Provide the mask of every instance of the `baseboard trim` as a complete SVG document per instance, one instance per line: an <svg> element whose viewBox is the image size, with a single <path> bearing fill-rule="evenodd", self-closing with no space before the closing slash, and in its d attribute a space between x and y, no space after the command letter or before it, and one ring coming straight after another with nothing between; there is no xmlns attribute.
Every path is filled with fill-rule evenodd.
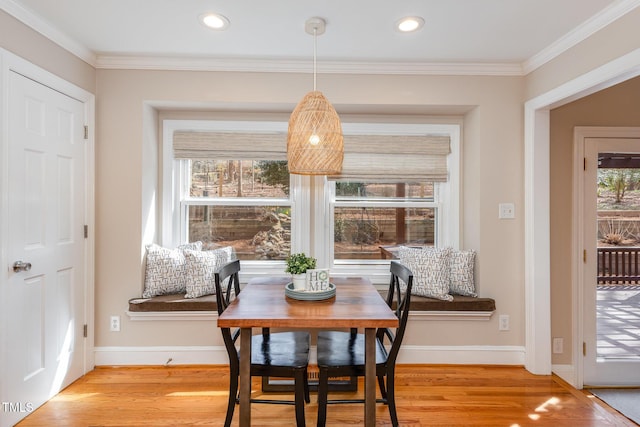
<svg viewBox="0 0 640 427"><path fill-rule="evenodd" d="M224 346L151 346L147 347L95 347L95 366L102 366L156 365L179 365L212 364L228 364L228 357Z"/></svg>
<svg viewBox="0 0 640 427"><path fill-rule="evenodd" d="M156 365L222 364L228 364L228 358L224 346L153 346L149 347L95 347L95 366ZM398 359L398 363L405 364L476 364L499 365L524 365L524 346L420 346L408 345L402 347ZM311 348L311 362L315 362L315 348Z"/></svg>
<svg viewBox="0 0 640 427"><path fill-rule="evenodd" d="M566 382L572 386L577 388L577 373L574 365L565 365L553 364L552 367L552 373L556 375Z"/></svg>
<svg viewBox="0 0 640 427"><path fill-rule="evenodd" d="M412 346L408 345L402 347L398 357L398 363L409 364L477 364L500 365L523 365L525 358L524 346Z"/></svg>

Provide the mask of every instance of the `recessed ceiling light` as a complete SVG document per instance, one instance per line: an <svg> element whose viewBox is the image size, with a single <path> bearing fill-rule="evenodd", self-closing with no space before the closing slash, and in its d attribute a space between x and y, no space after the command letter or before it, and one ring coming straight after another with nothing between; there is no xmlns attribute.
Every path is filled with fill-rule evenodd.
<svg viewBox="0 0 640 427"><path fill-rule="evenodd" d="M396 27L398 31L403 32L411 32L416 31L423 27L425 22L423 18L415 16L411 16L409 17L405 17L401 19L396 22Z"/></svg>
<svg viewBox="0 0 640 427"><path fill-rule="evenodd" d="M209 28L216 30L225 30L230 24L229 20L225 16L215 13L205 13L200 16L200 20L203 24Z"/></svg>

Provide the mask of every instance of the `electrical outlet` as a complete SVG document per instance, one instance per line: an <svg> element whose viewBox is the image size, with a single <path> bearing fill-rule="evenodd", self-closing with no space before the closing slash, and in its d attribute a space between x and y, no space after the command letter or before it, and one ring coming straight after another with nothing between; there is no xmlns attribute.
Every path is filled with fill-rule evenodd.
<svg viewBox="0 0 640 427"><path fill-rule="evenodd" d="M552 350L554 354L559 354L563 353L563 338L553 338L553 350Z"/></svg>
<svg viewBox="0 0 640 427"><path fill-rule="evenodd" d="M119 332L120 330L120 316L111 316L110 319L110 331L113 332Z"/></svg>
<svg viewBox="0 0 640 427"><path fill-rule="evenodd" d="M509 323L510 321L509 315L500 315L499 318L499 330L502 331L508 331L510 327Z"/></svg>

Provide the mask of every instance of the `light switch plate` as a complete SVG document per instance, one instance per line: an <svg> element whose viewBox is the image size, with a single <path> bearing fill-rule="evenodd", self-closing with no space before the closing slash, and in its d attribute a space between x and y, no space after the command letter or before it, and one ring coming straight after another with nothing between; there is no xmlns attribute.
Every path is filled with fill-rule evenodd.
<svg viewBox="0 0 640 427"><path fill-rule="evenodd" d="M512 203L500 203L499 206L499 219L514 219L515 217L515 205Z"/></svg>

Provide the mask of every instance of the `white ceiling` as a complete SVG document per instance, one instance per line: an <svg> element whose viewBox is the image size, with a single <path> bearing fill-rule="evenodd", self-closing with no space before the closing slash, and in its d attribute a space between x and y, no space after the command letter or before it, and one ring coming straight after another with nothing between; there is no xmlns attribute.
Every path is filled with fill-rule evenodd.
<svg viewBox="0 0 640 427"><path fill-rule="evenodd" d="M3 9L65 47L93 65L106 68L115 63L144 59L149 62L202 60L211 61L258 61L274 63L309 62L313 54L313 37L304 32L305 21L314 15L327 20L326 33L317 39L318 63L345 64L365 64L369 67L417 67L436 64L515 67L522 72L528 72L638 5L637 0L309 0L0 0ZM198 16L207 11L215 11L227 17L231 24L227 31L212 31L199 23ZM394 30L394 22L406 15L420 15L426 22L424 28L415 33L403 34Z"/></svg>

